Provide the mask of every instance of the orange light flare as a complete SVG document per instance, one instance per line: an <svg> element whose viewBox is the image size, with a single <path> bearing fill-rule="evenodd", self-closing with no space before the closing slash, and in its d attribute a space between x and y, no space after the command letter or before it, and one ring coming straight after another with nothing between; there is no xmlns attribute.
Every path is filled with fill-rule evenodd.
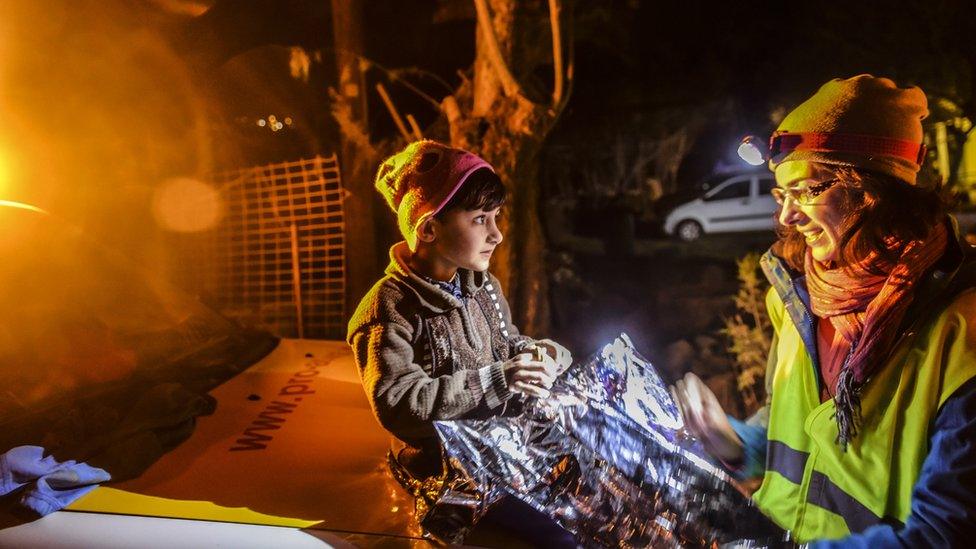
<svg viewBox="0 0 976 549"><path fill-rule="evenodd" d="M37 0L0 0L0 200L12 200L37 205L113 248L132 253L135 260L149 265L164 260L164 242L158 238L161 226L174 231L201 230L219 218L219 205L205 189L169 189L170 177L213 172L213 131L226 131L220 94L211 89L211 81L197 78L190 61L176 50L166 29L185 22L206 9L213 0L171 0L76 2ZM230 158L236 158L236 144L220 148ZM188 205L173 204L173 194L188 197Z"/></svg>
<svg viewBox="0 0 976 549"><path fill-rule="evenodd" d="M223 210L223 204L218 191L210 185L195 179L182 177L170 179L159 186L154 193L152 204L153 217L159 225L165 229L178 232L198 232L213 228L220 220Z"/></svg>
<svg viewBox="0 0 976 549"><path fill-rule="evenodd" d="M30 234L36 227L38 223L43 223L48 213L41 208L22 202L0 199L0 260L4 259L2 255L11 249L15 248L19 249L19 241Z"/></svg>
<svg viewBox="0 0 976 549"><path fill-rule="evenodd" d="M12 178L11 170L12 172L11 162L6 151L0 148L0 200L7 196L10 189L10 182Z"/></svg>
<svg viewBox="0 0 976 549"><path fill-rule="evenodd" d="M46 215L49 213L44 210L35 206L26 203L14 201L4 200L0 200L0 209L5 208L15 208L23 210L31 211L37 213Z"/></svg>

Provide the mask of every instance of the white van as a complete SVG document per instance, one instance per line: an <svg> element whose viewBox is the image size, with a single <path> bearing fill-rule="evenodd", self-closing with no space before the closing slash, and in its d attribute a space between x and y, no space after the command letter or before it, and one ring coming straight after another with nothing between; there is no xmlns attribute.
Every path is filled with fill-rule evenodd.
<svg viewBox="0 0 976 549"><path fill-rule="evenodd" d="M677 206L665 219L664 228L665 234L677 236L680 240L690 242L698 239L704 234L730 232L768 230L774 229L776 225L775 215L779 207L769 192L776 185L772 173L751 173L732 176L722 181L704 193L701 197Z"/></svg>

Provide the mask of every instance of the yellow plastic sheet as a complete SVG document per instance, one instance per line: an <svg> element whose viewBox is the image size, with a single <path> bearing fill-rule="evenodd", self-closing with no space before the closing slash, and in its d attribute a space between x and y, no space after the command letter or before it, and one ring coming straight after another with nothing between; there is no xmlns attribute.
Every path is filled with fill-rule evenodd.
<svg viewBox="0 0 976 549"><path fill-rule="evenodd" d="M267 358L210 392L219 401L215 415L200 418L192 437L160 459L139 478L97 489L68 507L73 510L327 529L404 536L420 535L412 520L412 502L385 470L385 455L389 447L389 435L379 426L367 404L349 348L343 342L284 340Z"/></svg>

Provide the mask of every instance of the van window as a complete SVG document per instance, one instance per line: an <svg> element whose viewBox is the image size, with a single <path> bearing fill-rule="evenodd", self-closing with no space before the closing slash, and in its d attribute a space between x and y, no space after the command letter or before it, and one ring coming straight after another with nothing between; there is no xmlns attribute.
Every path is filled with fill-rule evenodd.
<svg viewBox="0 0 976 549"><path fill-rule="evenodd" d="M775 181L773 178L761 177L759 180L759 195L761 196L770 194L772 189L775 185Z"/></svg>
<svg viewBox="0 0 976 549"><path fill-rule="evenodd" d="M709 196L704 197L704 201L712 201L739 198L749 198L751 179L745 179L728 184Z"/></svg>

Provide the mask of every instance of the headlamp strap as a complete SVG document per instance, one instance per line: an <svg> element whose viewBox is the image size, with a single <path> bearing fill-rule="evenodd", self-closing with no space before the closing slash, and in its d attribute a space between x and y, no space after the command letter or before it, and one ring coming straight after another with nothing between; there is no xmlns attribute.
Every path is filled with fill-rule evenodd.
<svg viewBox="0 0 976 549"><path fill-rule="evenodd" d="M926 148L924 144L898 139L867 135L821 132L775 132L770 139L769 151L772 158L795 151L837 152L884 156L892 156L905 159L920 165L924 159Z"/></svg>

